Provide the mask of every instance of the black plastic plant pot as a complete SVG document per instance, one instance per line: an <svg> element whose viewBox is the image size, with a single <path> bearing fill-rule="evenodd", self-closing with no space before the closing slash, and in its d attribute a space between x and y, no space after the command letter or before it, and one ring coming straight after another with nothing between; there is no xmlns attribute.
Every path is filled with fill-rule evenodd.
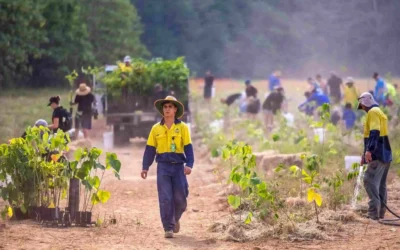
<svg viewBox="0 0 400 250"><path fill-rule="evenodd" d="M40 212L40 214L41 220L46 221L51 221L58 220L58 219L60 216L60 210L57 206L57 208L51 208L41 207Z"/></svg>
<svg viewBox="0 0 400 250"><path fill-rule="evenodd" d="M27 210L29 218L33 219L37 219L40 214L40 208L36 206L32 206L28 207L28 212Z"/></svg>
<svg viewBox="0 0 400 250"><path fill-rule="evenodd" d="M76 212L75 217L75 224L78 225L87 226L85 225L89 225L93 222L91 221L92 213L90 212L84 212L78 211L80 212Z"/></svg>
<svg viewBox="0 0 400 250"><path fill-rule="evenodd" d="M16 220L26 220L30 218L28 214L28 212L23 213L21 209L22 208L16 207L14 207L13 210L13 217L12 215L11 219Z"/></svg>

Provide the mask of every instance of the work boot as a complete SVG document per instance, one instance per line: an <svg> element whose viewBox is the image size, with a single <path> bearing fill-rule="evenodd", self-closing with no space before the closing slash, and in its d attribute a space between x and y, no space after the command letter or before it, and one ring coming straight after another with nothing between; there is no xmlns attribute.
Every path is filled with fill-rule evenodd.
<svg viewBox="0 0 400 250"><path fill-rule="evenodd" d="M171 230L166 230L165 233L165 238L173 238L173 231Z"/></svg>
<svg viewBox="0 0 400 250"><path fill-rule="evenodd" d="M181 222L177 221L174 228L173 233L179 233L180 229L180 223Z"/></svg>

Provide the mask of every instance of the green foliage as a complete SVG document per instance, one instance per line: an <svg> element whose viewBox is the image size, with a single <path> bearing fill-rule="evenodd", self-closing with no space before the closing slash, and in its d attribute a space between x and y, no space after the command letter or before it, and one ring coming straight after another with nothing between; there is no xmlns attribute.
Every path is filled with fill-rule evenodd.
<svg viewBox="0 0 400 250"><path fill-rule="evenodd" d="M98 65L113 64L117 59L127 55L134 57L142 57L150 55L141 43L140 38L143 29L135 7L127 0L82 0L80 3L82 7L81 18L86 24L90 42L93 48L93 52Z"/></svg>
<svg viewBox="0 0 400 250"><path fill-rule="evenodd" d="M189 75L189 69L187 68L183 57L180 57L175 60L164 60L160 58L154 59L150 61L147 61L143 59L137 59L132 61L132 72L126 71L124 66L121 66L111 73L106 75L100 80L106 84L106 85L111 94L118 96L122 94L122 89L127 88L137 94L142 95L151 94L154 90L154 86L156 83L160 83L164 89L176 91L180 93L187 93L187 83ZM123 74L126 77L122 77Z"/></svg>
<svg viewBox="0 0 400 250"><path fill-rule="evenodd" d="M104 203L108 201L111 196L111 193L105 190L101 190L100 187L106 170L111 170L118 179L121 178L119 174L121 167L121 163L117 157L116 153L106 153L106 162L105 166L100 162L100 158L103 153L101 149L96 148L86 149L88 148L81 149L76 150L74 154L75 160L70 162L73 177L80 179L85 188L84 196L83 209L85 211L89 210L90 203L92 204L89 211L92 211L93 206L99 203L99 202Z"/></svg>
<svg viewBox="0 0 400 250"><path fill-rule="evenodd" d="M258 176L255 170L256 164L256 157L252 152L252 148L248 145L242 143L238 143L234 141L230 141L222 150L222 159L229 163L231 170L229 178L229 182L237 186L240 190L239 195L232 195L228 196L228 202L232 208L237 209L244 207L250 211L244 222L247 224L251 222L253 215L256 215L262 218L271 217L277 214L278 209L281 208L281 204L272 185L269 185Z"/></svg>
<svg viewBox="0 0 400 250"><path fill-rule="evenodd" d="M0 87L13 87L21 85L38 86L65 86L64 75L74 69L78 69L83 65L103 65L107 63L111 64L123 56L128 54L132 56L148 56L149 54L139 40L142 30L139 17L134 6L127 0L102 0L98 1L90 0L81 1L77 0L37 0L33 1L21 0L2 0L0 12L1 18L0 23L1 29L0 50L2 56L0 60L2 66L0 70Z"/></svg>
<svg viewBox="0 0 400 250"><path fill-rule="evenodd" d="M339 205L345 202L345 196L341 191L342 185L343 187L344 180L343 175L344 177L344 173L340 171L338 171L332 175L328 177L324 177L323 180L331 189L330 201L330 205L335 211Z"/></svg>
<svg viewBox="0 0 400 250"><path fill-rule="evenodd" d="M9 210L15 207L20 207L22 212L26 212L26 208L30 206L41 206L54 208L59 206L60 200L65 199L68 188L69 180L74 177L80 179L85 188L84 202L83 206L84 210L88 210L88 202L91 197L92 203L92 207L99 202L103 203L107 202L111 195L108 191L100 189L105 171L109 169L114 172L115 176L119 178L119 173L121 168L121 164L115 153L106 153L106 166L102 165L99 160L103 151L97 148L87 149L78 149L75 153L75 160L70 162L62 155L69 150L67 143L69 136L60 130L56 133L52 134L48 128L40 127L35 127L26 129L26 138L14 138L10 140L8 144L0 144L0 182L6 183L0 189L1 198L8 203L2 214L12 216L12 211ZM101 171L101 178L96 174Z"/></svg>
<svg viewBox="0 0 400 250"><path fill-rule="evenodd" d="M68 150L67 143L69 136L60 131L56 134L51 134L47 128L41 127L27 128L26 135L26 139L20 138L14 138L10 140L8 144L0 144L0 181L6 184L0 189L2 199L8 202L10 207L20 207L22 211L26 211L26 208L30 206L43 206L47 207L53 204L58 204L68 186L69 175L68 170L68 163L62 156L61 152Z"/></svg>

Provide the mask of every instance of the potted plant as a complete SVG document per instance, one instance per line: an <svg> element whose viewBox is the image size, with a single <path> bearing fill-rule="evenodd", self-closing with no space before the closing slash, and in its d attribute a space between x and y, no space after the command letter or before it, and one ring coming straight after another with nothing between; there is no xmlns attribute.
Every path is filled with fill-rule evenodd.
<svg viewBox="0 0 400 250"><path fill-rule="evenodd" d="M115 153L106 153L106 165L104 166L99 159L102 154L102 150L97 148L86 149L79 149L74 153L75 161L70 162L70 167L75 178L79 179L84 187L84 192L83 196L82 209L75 214L75 224L85 226L92 223L92 210L94 205L107 202L111 196L111 192L101 189L101 184L106 170L112 170L117 178L120 178L119 174L121 166L121 164Z"/></svg>

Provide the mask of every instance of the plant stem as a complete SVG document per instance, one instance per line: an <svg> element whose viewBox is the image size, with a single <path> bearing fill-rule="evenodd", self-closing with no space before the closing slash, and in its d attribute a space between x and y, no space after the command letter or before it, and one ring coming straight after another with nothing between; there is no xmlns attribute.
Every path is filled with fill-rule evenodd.
<svg viewBox="0 0 400 250"><path fill-rule="evenodd" d="M317 206L315 199L314 201L314 205L317 219L317 223L319 223L318 209Z"/></svg>

